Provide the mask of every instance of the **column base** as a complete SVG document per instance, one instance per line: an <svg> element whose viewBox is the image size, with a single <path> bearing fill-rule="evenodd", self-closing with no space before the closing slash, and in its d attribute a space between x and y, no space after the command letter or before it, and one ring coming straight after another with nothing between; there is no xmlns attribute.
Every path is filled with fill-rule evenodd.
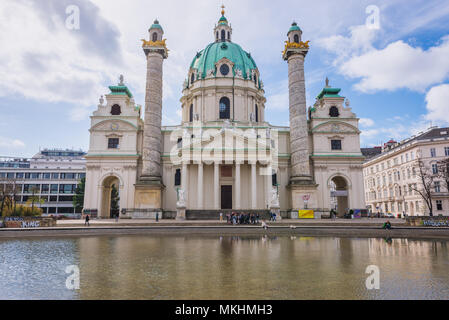
<svg viewBox="0 0 449 320"><path fill-rule="evenodd" d="M308 175L302 175L300 176L292 176L290 179L290 184L293 185L312 185L314 184L312 176Z"/></svg>

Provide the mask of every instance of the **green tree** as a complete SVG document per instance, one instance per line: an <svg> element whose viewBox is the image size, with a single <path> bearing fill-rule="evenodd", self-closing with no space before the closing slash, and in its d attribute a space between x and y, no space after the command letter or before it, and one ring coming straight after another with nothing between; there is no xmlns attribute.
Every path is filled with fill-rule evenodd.
<svg viewBox="0 0 449 320"><path fill-rule="evenodd" d="M73 199L73 205L76 211L77 212L81 212L83 208L84 204L85 184L86 179L85 178L81 178L76 188L75 193Z"/></svg>
<svg viewBox="0 0 449 320"><path fill-rule="evenodd" d="M116 184L113 184L111 190L111 217L114 217L119 214L119 200L120 200L118 191L115 185Z"/></svg>
<svg viewBox="0 0 449 320"><path fill-rule="evenodd" d="M26 203L31 204L31 209L33 213L35 210L35 204L41 204L45 203L45 200L39 197L38 195L40 192L40 188L35 186L31 188L31 195L28 199Z"/></svg>

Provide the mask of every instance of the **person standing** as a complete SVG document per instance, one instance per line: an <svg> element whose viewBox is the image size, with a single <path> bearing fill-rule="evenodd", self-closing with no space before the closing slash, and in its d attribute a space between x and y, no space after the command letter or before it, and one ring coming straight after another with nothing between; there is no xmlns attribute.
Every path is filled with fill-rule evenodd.
<svg viewBox="0 0 449 320"><path fill-rule="evenodd" d="M264 221L266 220L262 220L262 228L265 230L269 229L268 228L268 226L266 222Z"/></svg>
<svg viewBox="0 0 449 320"><path fill-rule="evenodd" d="M219 215L220 217L220 222L224 221L223 220L223 214L221 211Z"/></svg>
<svg viewBox="0 0 449 320"><path fill-rule="evenodd" d="M90 219L90 218L88 214L87 214L85 218L85 226L88 225L86 226L90 226L90 221L89 223Z"/></svg>

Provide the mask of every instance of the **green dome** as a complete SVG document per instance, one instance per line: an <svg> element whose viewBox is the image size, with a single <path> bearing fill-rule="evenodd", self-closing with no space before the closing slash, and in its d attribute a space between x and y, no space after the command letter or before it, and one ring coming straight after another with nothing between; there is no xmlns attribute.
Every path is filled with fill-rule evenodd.
<svg viewBox="0 0 449 320"><path fill-rule="evenodd" d="M153 24L154 25L151 25L150 29L155 29L155 28L157 29L161 29L162 31L162 29L161 25L160 25L158 20L155 20Z"/></svg>
<svg viewBox="0 0 449 320"><path fill-rule="evenodd" d="M289 34L291 31L300 31L302 30L298 27L296 22L292 23L292 25L289 30Z"/></svg>
<svg viewBox="0 0 449 320"><path fill-rule="evenodd" d="M214 70L215 75L215 64L223 58L226 58L234 63L233 74L234 76L237 69L242 71L242 75L245 80L251 77L251 70L257 69L256 64L250 54L245 51L237 44L230 42L215 42L210 44L203 50L197 53L189 67L198 70L199 77L203 79L206 77L208 70Z"/></svg>
<svg viewBox="0 0 449 320"><path fill-rule="evenodd" d="M219 19L218 23L221 24L228 24L228 22L225 16L224 15Z"/></svg>

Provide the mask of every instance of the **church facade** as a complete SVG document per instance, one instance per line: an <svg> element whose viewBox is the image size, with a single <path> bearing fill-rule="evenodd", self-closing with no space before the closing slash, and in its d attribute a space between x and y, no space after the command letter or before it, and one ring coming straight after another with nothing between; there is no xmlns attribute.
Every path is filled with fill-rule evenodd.
<svg viewBox="0 0 449 320"><path fill-rule="evenodd" d="M273 211L284 217L298 217L298 210L313 210L316 218L334 209L341 215L350 209L365 209L362 170L363 157L360 148L358 119L351 109L348 100L341 96L339 88L330 87L328 80L312 107L306 108L304 64L309 48L309 42L302 42L302 31L294 22L289 30L282 57L288 64L290 128L270 124L265 114L266 99L260 72L252 56L232 40L232 29L223 12L213 31L213 42L195 55L190 66L181 96L182 122L177 126L161 126L163 61L169 57L161 25L156 20L149 30L149 40L141 40L147 62L146 93L144 109L137 105L132 94L121 78L119 85L109 87L110 93L100 99L100 104L91 117L90 140L87 163L84 212L103 218L111 218L111 191L113 185L119 190L120 218L148 218L213 219L226 210L252 212Z"/></svg>

